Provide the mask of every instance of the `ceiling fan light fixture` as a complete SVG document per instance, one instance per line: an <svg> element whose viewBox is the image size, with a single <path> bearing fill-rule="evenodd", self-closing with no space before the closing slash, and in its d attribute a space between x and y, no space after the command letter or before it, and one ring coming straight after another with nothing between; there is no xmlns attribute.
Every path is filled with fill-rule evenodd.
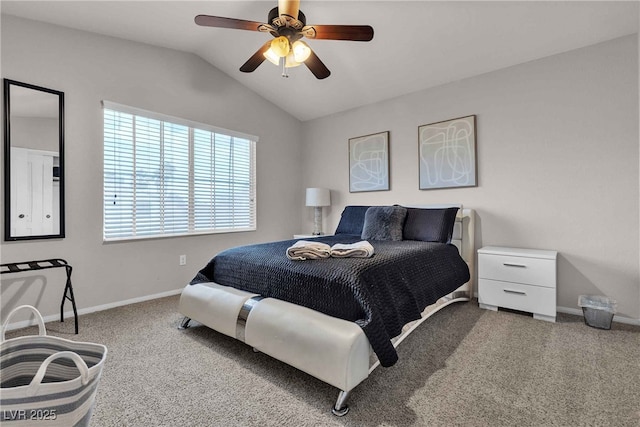
<svg viewBox="0 0 640 427"><path fill-rule="evenodd" d="M311 53L311 48L304 42L300 40L294 42L292 46L293 55L296 62L302 63L308 59Z"/></svg>
<svg viewBox="0 0 640 427"><path fill-rule="evenodd" d="M278 0L278 6L269 10L267 23L225 17L206 15L197 15L194 22L200 26L254 31L271 34L275 39L265 42L240 68L240 72L249 73L254 71L266 60L283 69L283 76L287 76L286 71L287 67L294 67L303 63L317 79L325 79L331 75L330 71L311 48L299 39L305 37L309 39L328 40L369 41L373 39L373 28L368 25L317 25L307 26L305 14L299 8L300 0Z"/></svg>
<svg viewBox="0 0 640 427"><path fill-rule="evenodd" d="M279 57L286 57L290 50L290 47L288 38L284 36L280 36L276 38L271 42L270 50Z"/></svg>
<svg viewBox="0 0 640 427"><path fill-rule="evenodd" d="M269 48L263 55L267 60L277 66L280 64L280 57L271 49L273 48Z"/></svg>

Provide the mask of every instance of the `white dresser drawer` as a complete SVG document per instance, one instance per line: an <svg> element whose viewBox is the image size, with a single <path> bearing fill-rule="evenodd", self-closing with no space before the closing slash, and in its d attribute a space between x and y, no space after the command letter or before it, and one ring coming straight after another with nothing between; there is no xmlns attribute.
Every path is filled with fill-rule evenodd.
<svg viewBox="0 0 640 427"><path fill-rule="evenodd" d="M526 257L489 254L479 253L478 260L478 277L481 279L488 279L509 282L542 286L552 288L556 288L556 266L555 259L547 259Z"/></svg>
<svg viewBox="0 0 640 427"><path fill-rule="evenodd" d="M480 278L478 284L478 297L480 305L485 305L497 307L504 307L555 318L556 314L556 289L554 288L528 285L498 281Z"/></svg>

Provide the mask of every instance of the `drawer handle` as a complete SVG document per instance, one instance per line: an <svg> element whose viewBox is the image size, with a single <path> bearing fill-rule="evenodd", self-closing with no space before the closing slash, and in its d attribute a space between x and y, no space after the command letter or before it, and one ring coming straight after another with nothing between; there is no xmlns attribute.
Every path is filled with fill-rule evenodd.
<svg viewBox="0 0 640 427"><path fill-rule="evenodd" d="M503 289L504 292L514 294L522 295L526 295L526 293L522 291L513 290L509 289Z"/></svg>
<svg viewBox="0 0 640 427"><path fill-rule="evenodd" d="M506 263L503 263L504 266L513 267L526 268L526 265L522 264L510 263L504 262Z"/></svg>

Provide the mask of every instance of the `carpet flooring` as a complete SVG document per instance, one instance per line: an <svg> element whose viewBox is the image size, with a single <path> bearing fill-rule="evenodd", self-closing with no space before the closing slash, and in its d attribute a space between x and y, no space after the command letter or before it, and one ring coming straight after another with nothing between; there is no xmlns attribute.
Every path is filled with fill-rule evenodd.
<svg viewBox="0 0 640 427"><path fill-rule="evenodd" d="M347 416L338 419L329 412L339 392L335 388L267 356L233 339L196 324L187 330L176 329L182 317L177 311L179 297L170 297L80 316L80 335L74 335L72 321L47 323L49 334L76 340L102 343L108 347L108 354L97 396L91 426L152 426L472 426L640 426L640 327L615 323L610 331L587 327L580 317L560 314L556 324L535 320L529 316L508 311L490 312L478 308L477 302L454 304L435 314L399 346L400 361L392 368L379 368L353 391L348 402L351 410ZM36 332L34 327L8 333L8 338Z"/></svg>

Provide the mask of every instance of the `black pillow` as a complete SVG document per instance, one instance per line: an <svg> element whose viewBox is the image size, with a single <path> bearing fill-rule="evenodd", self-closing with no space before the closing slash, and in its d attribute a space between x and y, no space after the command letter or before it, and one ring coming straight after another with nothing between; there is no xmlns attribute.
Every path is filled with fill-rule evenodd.
<svg viewBox="0 0 640 427"><path fill-rule="evenodd" d="M406 208L399 206L378 206L371 207L366 211L364 224L361 236L362 240L383 240L400 241L403 237L403 228L407 212Z"/></svg>
<svg viewBox="0 0 640 427"><path fill-rule="evenodd" d="M346 234L361 235L364 223L365 214L369 206L346 206L341 215L340 221L334 234Z"/></svg>
<svg viewBox="0 0 640 427"><path fill-rule="evenodd" d="M404 240L415 240L432 242L449 243L451 242L456 215L459 207L451 207L449 208L407 208L407 217L404 225L403 236Z"/></svg>

